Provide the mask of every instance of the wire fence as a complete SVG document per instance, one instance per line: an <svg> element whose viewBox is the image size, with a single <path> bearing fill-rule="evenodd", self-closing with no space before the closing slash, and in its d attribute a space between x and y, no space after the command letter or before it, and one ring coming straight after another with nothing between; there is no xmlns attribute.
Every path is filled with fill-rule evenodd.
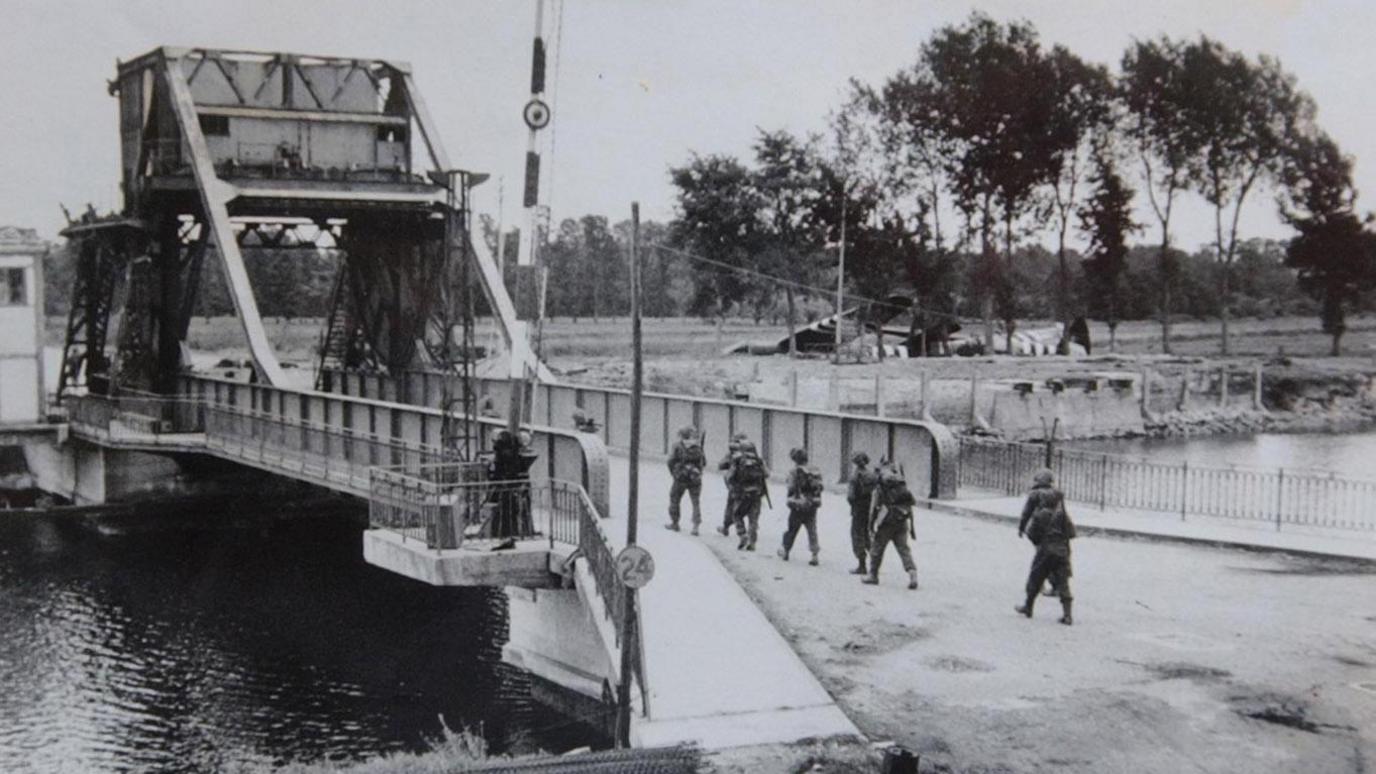
<svg viewBox="0 0 1376 774"><path fill-rule="evenodd" d="M1180 518L1203 516L1273 523L1278 531L1285 525L1376 531L1376 481L1350 478L1327 472L1279 469L1273 470L1152 462L1116 455L1056 448L1048 454L1046 445L960 437L959 485L988 489L1014 497L1026 492L1036 471L1049 466L1067 499L1096 506L1179 514Z"/></svg>

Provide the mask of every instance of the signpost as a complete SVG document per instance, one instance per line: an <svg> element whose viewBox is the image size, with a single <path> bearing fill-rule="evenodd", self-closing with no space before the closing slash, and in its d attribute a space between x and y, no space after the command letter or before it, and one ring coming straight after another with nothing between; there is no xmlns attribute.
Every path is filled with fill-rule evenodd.
<svg viewBox="0 0 1376 774"><path fill-rule="evenodd" d="M653 561L645 550L636 545L638 522L638 482L641 403L643 388L643 359L642 354L639 244L639 204L632 202L632 236L629 254L633 359L633 369L630 426L627 536L626 547L617 557L616 564L618 574L626 585L623 624L620 640L621 653L617 702L618 709L616 742L619 747L629 747L630 701L632 654L638 649L636 620L637 590L653 576Z"/></svg>

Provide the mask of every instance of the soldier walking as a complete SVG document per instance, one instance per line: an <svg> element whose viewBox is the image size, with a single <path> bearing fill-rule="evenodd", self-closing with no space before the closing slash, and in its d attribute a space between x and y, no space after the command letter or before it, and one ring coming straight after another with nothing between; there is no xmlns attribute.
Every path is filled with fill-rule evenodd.
<svg viewBox="0 0 1376 774"><path fill-rule="evenodd" d="M739 541L738 550L755 551L758 533L761 499L768 497L767 482L769 471L760 457L754 444L748 440L738 442L738 450L731 462L728 479L734 510L733 516Z"/></svg>
<svg viewBox="0 0 1376 774"><path fill-rule="evenodd" d="M870 548L871 510L873 493L878 483L877 473L869 467L870 459L865 452L858 452L851 458L854 466L848 487L847 498L850 507L851 521L850 533L853 552L858 562L858 566L849 572L859 575L866 575L867 556Z"/></svg>
<svg viewBox="0 0 1376 774"><path fill-rule="evenodd" d="M820 548L816 524L816 517L821 504L823 485L821 473L817 468L808 464L808 455L803 448L793 448L789 454L796 467L789 474L787 481L787 504L789 511L788 525L783 537L783 544L777 555L787 562L794 541L800 528L806 528L811 556L810 565L817 566Z"/></svg>
<svg viewBox="0 0 1376 774"><path fill-rule="evenodd" d="M1025 535L1037 546L1025 587L1026 602L1014 610L1031 619L1036 599L1043 583L1049 579L1056 594L1060 597L1063 611L1060 624L1072 625L1072 596L1069 582L1072 572L1069 540L1076 538L1076 529L1065 508L1063 493L1055 488L1053 471L1043 469L1034 475L1034 485L1024 505L1018 529L1019 538Z"/></svg>
<svg viewBox="0 0 1376 774"><path fill-rule="evenodd" d="M869 574L862 579L864 584L877 585L879 581L878 576L884 553L889 544L893 544L909 576L908 588L915 591L918 587L916 567L907 541L913 533L912 521L913 517L912 507L917 503L894 463L881 463L878 473L879 482L874 494L873 524L871 542Z"/></svg>
<svg viewBox="0 0 1376 774"><path fill-rule="evenodd" d="M718 464L717 469L727 473L727 481L728 495L723 517L723 523L718 529L719 534L725 536L729 534L735 518L735 505L733 497L734 493L729 481L729 473L733 462L739 450L740 442L746 440L746 434L738 432L730 438L727 453Z"/></svg>
<svg viewBox="0 0 1376 774"><path fill-rule="evenodd" d="M698 535L701 521L700 497L701 493L702 472L706 464L706 460L699 437L694 427L686 426L679 430L679 439L672 450L667 464L673 480L669 495L669 522L665 528L674 531L680 531L681 502L684 492L688 493L692 508L692 535Z"/></svg>

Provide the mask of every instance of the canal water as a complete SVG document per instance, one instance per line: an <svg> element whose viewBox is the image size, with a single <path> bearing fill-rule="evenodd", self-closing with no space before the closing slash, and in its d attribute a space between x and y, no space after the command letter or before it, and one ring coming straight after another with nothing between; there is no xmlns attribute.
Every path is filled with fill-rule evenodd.
<svg viewBox="0 0 1376 774"><path fill-rule="evenodd" d="M1176 464L1187 460L1192 466L1224 467L1231 465L1255 467L1318 470L1356 478L1376 479L1376 430L1358 433L1328 434L1268 434L1208 436L1185 438L1140 438L1067 442L1064 447L1128 455L1156 462Z"/></svg>
<svg viewBox="0 0 1376 774"><path fill-rule="evenodd" d="M0 772L193 771L265 768L290 762L355 760L397 751L419 751L441 733L440 716L452 728L479 728L496 751L560 750L605 742L591 729L530 702L528 677L499 661L506 630L505 602L499 590L432 588L368 566L361 560L360 529L349 517L310 518L262 528L211 530L168 527L109 535L70 517L9 517L0 514Z"/></svg>

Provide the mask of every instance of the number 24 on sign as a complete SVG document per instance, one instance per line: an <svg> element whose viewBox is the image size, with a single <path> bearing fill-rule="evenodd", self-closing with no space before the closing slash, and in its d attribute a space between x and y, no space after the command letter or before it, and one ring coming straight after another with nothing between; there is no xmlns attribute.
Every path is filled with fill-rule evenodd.
<svg viewBox="0 0 1376 774"><path fill-rule="evenodd" d="M639 546L628 546L619 552L615 561L617 575L628 588L637 589L644 587L653 578L655 570L653 558L647 550Z"/></svg>

